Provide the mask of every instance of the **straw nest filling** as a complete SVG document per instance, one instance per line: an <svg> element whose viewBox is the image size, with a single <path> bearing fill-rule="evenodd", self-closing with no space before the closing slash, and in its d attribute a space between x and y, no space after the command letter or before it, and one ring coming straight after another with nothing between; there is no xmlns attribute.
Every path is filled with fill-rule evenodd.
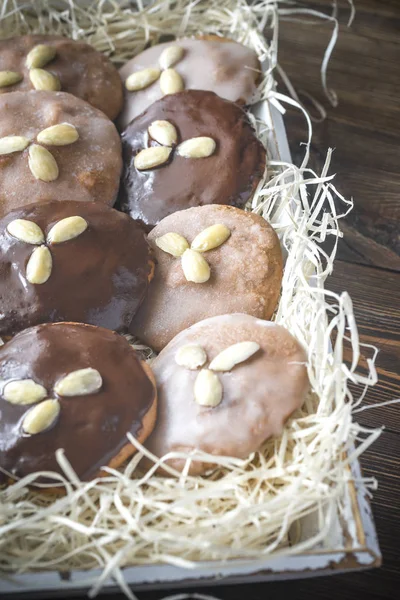
<svg viewBox="0 0 400 600"><path fill-rule="evenodd" d="M66 476L51 475L67 488L64 496L38 493L29 487L43 472L28 476L0 492L0 570L10 573L43 570L104 569L92 591L93 596L111 575L130 596L121 568L125 566L161 563L195 569L198 561L225 561L232 558L257 559L275 554L292 554L315 548L326 536L341 507L350 476L348 465L376 439L380 431L364 429L353 420L353 411L361 402L368 386L377 381L372 357L365 375L357 373L360 345L350 297L345 293L339 296L324 289L324 282L332 270L340 231L339 222L353 206L337 192L328 173L331 151L320 176L307 167L309 145L305 146L305 159L300 167L270 157L268 173L247 208L267 218L278 233L287 256L281 295L274 321L286 327L308 351L308 372L312 389L304 405L288 422L280 438L267 441L260 450L246 460L209 456L202 453L187 455L187 468L196 457L220 465L209 477L191 477L184 471L169 478L154 475L159 459L148 473L140 475L140 458L149 453L132 438L139 451L122 470L105 469L108 476L85 483L78 481L61 449L56 456ZM119 65L165 35L180 36L214 34L231 38L254 48L265 67L257 98L268 101L284 113L283 102L299 106L297 102L275 91L274 70L277 65L277 37L279 14L283 3L264 0L249 5L243 0L211 0L207 2L158 0L148 3L109 2L35 1L27 3L4 0L0 23L0 39L28 33L59 34L87 41ZM312 513L318 521L318 533L304 540L301 534L301 518ZM248 113L260 139L270 148L271 125ZM351 344L352 357L344 364L343 354L345 340ZM335 242L329 255L320 246L330 236ZM132 341L133 345L151 360L152 351ZM360 390L356 397L348 390L350 381ZM375 482L365 480L363 484L372 488Z"/></svg>

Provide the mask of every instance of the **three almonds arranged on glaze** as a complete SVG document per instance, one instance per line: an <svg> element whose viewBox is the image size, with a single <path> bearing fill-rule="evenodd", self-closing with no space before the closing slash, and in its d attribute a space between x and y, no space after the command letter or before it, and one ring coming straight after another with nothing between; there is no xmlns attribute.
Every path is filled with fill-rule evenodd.
<svg viewBox="0 0 400 600"><path fill-rule="evenodd" d="M21 152L29 147L28 154L28 163L31 172L36 179L45 182L55 181L59 175L59 168L55 159L51 153L44 145L51 146L63 146L75 143L79 138L79 134L76 128L72 124L66 123L62 123L47 128L38 133L36 139L38 143L31 142L27 137L16 135L0 138L0 156Z"/></svg>
<svg viewBox="0 0 400 600"><path fill-rule="evenodd" d="M182 142L177 146L178 135L176 129L173 124L168 121L162 120L156 120L149 126L148 131L149 138L160 144L159 146L151 146L140 151L134 158L134 166L139 170L146 170L165 165L169 160L173 147L176 146L176 154L184 158L192 159L205 158L209 157L215 152L216 146L215 140L210 137L202 136L191 138Z"/></svg>
<svg viewBox="0 0 400 600"><path fill-rule="evenodd" d="M172 68L184 55L184 49L177 45L166 48L161 54L157 67L144 69L133 73L126 79L125 84L127 90L131 92L142 90L152 84L159 79L160 87L163 94L170 94L179 92L184 89L184 82L182 78L176 70Z"/></svg>
<svg viewBox="0 0 400 600"><path fill-rule="evenodd" d="M65 218L57 222L50 230L46 239L43 232L39 226L32 221L21 219L16 219L10 222L7 227L8 233L20 241L36 246L29 259L26 268L26 279L32 284L44 284L49 278L52 271L52 256L48 245L55 244L59 244L75 238L82 234L87 229L88 225L86 220L80 216L76 215Z"/></svg>
<svg viewBox="0 0 400 600"><path fill-rule="evenodd" d="M208 281L211 273L209 265L202 253L212 250L220 246L230 237L231 233L228 227L222 224L215 224L205 229L198 234L193 241L190 247L188 241L182 235L172 232L164 234L155 240L156 245L162 250L170 254L175 257L180 257L182 266L183 272L187 281L197 283L204 283Z"/></svg>
<svg viewBox="0 0 400 600"><path fill-rule="evenodd" d="M31 379L25 379L11 381L4 386L2 397L11 404L29 406L35 404L33 408L28 410L22 421L22 430L29 435L35 435L47 430L54 424L58 417L61 409L59 400L51 396L46 388ZM100 390L103 384L101 374L95 369L88 367L71 372L57 382L54 387L55 394L64 398L89 395L96 393Z"/></svg>
<svg viewBox="0 0 400 600"><path fill-rule="evenodd" d="M235 366L248 360L260 349L260 345L253 341L243 341L227 347L223 350L212 360L207 368L201 368L195 380L193 393L195 402L202 406L213 408L219 405L222 400L223 394L223 388L216 372L230 372ZM191 370L196 370L200 367L203 367L207 361L207 354L203 347L197 344L188 344L179 348L175 355L175 362L179 365Z"/></svg>
<svg viewBox="0 0 400 600"><path fill-rule="evenodd" d="M34 89L45 91L58 91L62 88L58 77L43 68L56 57L57 53L55 47L45 44L38 44L29 51L26 60L26 65L29 70L29 77ZM19 83L23 78L23 74L16 71L0 71L0 88L4 88Z"/></svg>
<svg viewBox="0 0 400 600"><path fill-rule="evenodd" d="M116 118L123 106L123 85L117 70L108 58L89 44L57 35L43 34L33 35L29 34L0 40L0 95L16 92L45 91L55 93L61 90L81 99L100 110L112 120Z"/></svg>

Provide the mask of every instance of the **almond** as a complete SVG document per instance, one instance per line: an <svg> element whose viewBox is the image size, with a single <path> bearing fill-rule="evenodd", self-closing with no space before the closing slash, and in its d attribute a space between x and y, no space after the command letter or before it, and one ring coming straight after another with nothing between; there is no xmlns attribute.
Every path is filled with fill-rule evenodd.
<svg viewBox="0 0 400 600"><path fill-rule="evenodd" d="M162 250L170 254L175 257L179 257L189 248L189 244L185 238L179 234L173 232L169 232L160 237L155 240L156 245Z"/></svg>
<svg viewBox="0 0 400 600"><path fill-rule="evenodd" d="M191 245L191 248L200 252L208 251L218 247L224 243L230 236L231 232L227 226L220 224L215 224L205 229L196 236Z"/></svg>
<svg viewBox="0 0 400 600"><path fill-rule="evenodd" d="M28 53L26 61L26 65L28 69L37 68L41 68L48 64L52 60L56 57L56 51L54 47L44 44L40 44L36 46Z"/></svg>
<svg viewBox="0 0 400 600"><path fill-rule="evenodd" d="M47 71L39 68L34 68L29 71L29 75L31 82L36 90L49 91L58 91L62 88L58 77Z"/></svg>
<svg viewBox="0 0 400 600"><path fill-rule="evenodd" d="M216 147L216 143L212 138L200 136L185 141L178 145L176 152L180 156L187 158L205 158L211 156L214 152Z"/></svg>
<svg viewBox="0 0 400 600"><path fill-rule="evenodd" d="M148 132L152 139L164 146L170 147L177 143L177 133L176 129L173 124L167 121L163 120L157 120L152 123L148 128Z"/></svg>
<svg viewBox="0 0 400 600"><path fill-rule="evenodd" d="M29 141L26 137L20 136L7 136L0 139L0 155L5 155L13 153L22 151L29 145Z"/></svg>
<svg viewBox="0 0 400 600"><path fill-rule="evenodd" d="M198 283L203 283L209 280L210 276L210 268L207 262L201 254L191 249L187 249L182 256L182 268L186 279L191 282Z"/></svg>
<svg viewBox="0 0 400 600"><path fill-rule="evenodd" d="M75 238L82 234L87 229L88 225L85 219L79 216L71 216L58 221L50 230L47 237L48 243L53 244L62 243Z"/></svg>
<svg viewBox="0 0 400 600"><path fill-rule="evenodd" d="M46 182L50 182L55 180L58 178L59 172L58 166L52 154L45 148L36 144L32 144L29 149L29 156L28 161L30 170L36 179Z"/></svg>
<svg viewBox="0 0 400 600"><path fill-rule="evenodd" d="M245 341L230 346L218 354L209 365L209 369L215 371L230 371L234 366L247 360L257 352L261 348L257 342Z"/></svg>
<svg viewBox="0 0 400 600"><path fill-rule="evenodd" d="M30 244L36 245L43 244L45 240L44 235L40 227L35 223L31 221L23 219L16 219L7 224L7 230L9 234L16 238L20 241Z"/></svg>
<svg viewBox="0 0 400 600"><path fill-rule="evenodd" d="M35 248L27 264L26 271L26 279L32 284L44 284L49 278L52 271L52 257L49 249L45 246L40 246Z"/></svg>
<svg viewBox="0 0 400 600"><path fill-rule="evenodd" d="M23 75L20 73L12 71L6 71L8 70L4 71L0 71L0 88L2 88L10 86L20 82L23 78Z"/></svg>
<svg viewBox="0 0 400 600"><path fill-rule="evenodd" d="M167 69L177 63L182 58L184 54L184 49L180 46L174 45L168 47L164 49L159 58L159 64L162 69Z"/></svg>
<svg viewBox="0 0 400 600"><path fill-rule="evenodd" d="M45 145L62 146L71 144L75 142L79 139L79 134L76 128L72 125L68 123L62 123L47 128L43 130L38 134L37 139L38 142Z"/></svg>
<svg viewBox="0 0 400 600"><path fill-rule="evenodd" d="M150 85L160 77L161 71L155 68L147 68L142 70L134 72L127 78L125 82L125 86L128 91L136 91L144 89Z"/></svg>
<svg viewBox="0 0 400 600"><path fill-rule="evenodd" d="M207 360L207 356L205 351L200 345L196 344L188 344L179 348L175 355L175 362L179 365L191 370L194 370L198 368L203 366Z"/></svg>
<svg viewBox="0 0 400 600"><path fill-rule="evenodd" d="M222 399L223 392L221 383L217 375L210 370L206 369L202 369L199 373L195 381L194 388L194 397L197 404L208 407L215 407L219 405Z"/></svg>
<svg viewBox="0 0 400 600"><path fill-rule="evenodd" d="M53 425L60 412L60 405L58 400L54 399L45 400L28 411L23 421L22 427L25 433L32 435L40 433L48 429L52 425Z"/></svg>
<svg viewBox="0 0 400 600"><path fill-rule="evenodd" d="M169 68L161 73L160 80L160 86L161 90L164 95L177 93L184 90L184 83L182 78L178 72L171 68Z"/></svg>
<svg viewBox="0 0 400 600"><path fill-rule="evenodd" d="M165 164L168 160L172 149L162 146L152 146L154 147L147 148L141 151L135 156L134 161L134 166L139 170L145 170L154 168Z"/></svg>
<svg viewBox="0 0 400 600"><path fill-rule="evenodd" d="M10 403L20 405L29 405L38 402L47 396L47 392L45 388L31 379L27 379L23 380L18 380L12 381L6 384L3 391L3 398Z"/></svg>
<svg viewBox="0 0 400 600"><path fill-rule="evenodd" d="M103 383L101 375L96 369L90 368L84 368L72 372L67 375L57 382L54 388L55 391L58 395L67 397L87 395L95 393L101 389Z"/></svg>

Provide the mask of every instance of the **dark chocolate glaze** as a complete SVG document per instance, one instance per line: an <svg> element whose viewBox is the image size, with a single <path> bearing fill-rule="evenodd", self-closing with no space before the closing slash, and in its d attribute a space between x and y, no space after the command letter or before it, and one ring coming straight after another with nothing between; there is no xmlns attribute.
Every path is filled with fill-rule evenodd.
<svg viewBox="0 0 400 600"><path fill-rule="evenodd" d="M176 211L207 204L228 204L242 208L254 191L264 172L266 160L265 150L256 136L242 108L208 91L187 90L176 94L167 95L153 104L141 115L134 119L122 134L124 165L120 203L122 209L135 219L139 219L149 228L153 227L163 218ZM167 120L174 125L178 133L178 143L199 136L207 136L216 140L217 149L209 158L191 159L179 157L173 151L166 165L147 171L138 171L133 164L135 155L149 145L159 145L148 137L147 129L154 120Z"/></svg>
<svg viewBox="0 0 400 600"><path fill-rule="evenodd" d="M42 470L61 472L54 454L57 449L62 448L75 471L82 480L90 479L128 444L126 432L136 436L141 432L143 419L155 400L154 387L144 370L136 354L123 337L106 329L76 323L59 323L40 325L21 332L0 349L0 466L17 478ZM8 403L2 396L4 385L11 380L30 378L46 388L49 398L57 398L53 387L59 379L70 372L91 366L99 371L103 380L102 388L96 394L64 398L59 398L61 409L56 423L46 431L29 436L22 433L22 421L28 410L35 405L23 406Z"/></svg>
<svg viewBox="0 0 400 600"><path fill-rule="evenodd" d="M91 202L66 201L62 202L55 201L27 206L10 213L0 221L0 335L11 334L30 326L45 322L72 321L82 322L117 330L127 328L146 294L151 268L151 253L141 226L126 215L106 206ZM76 215L83 217L88 222L88 228L76 238L59 244L48 245L53 259L52 271L49 279L44 284L31 284L25 279L26 265L35 246L18 240L8 233L7 226L14 219L28 219L39 225L46 236L52 226L61 219Z"/></svg>

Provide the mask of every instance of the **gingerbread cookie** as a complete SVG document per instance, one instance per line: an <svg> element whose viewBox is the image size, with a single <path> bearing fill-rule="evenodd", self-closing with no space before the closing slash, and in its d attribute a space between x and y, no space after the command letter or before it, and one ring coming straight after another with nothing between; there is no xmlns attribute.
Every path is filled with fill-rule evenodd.
<svg viewBox="0 0 400 600"><path fill-rule="evenodd" d="M78 97L104 112L112 120L116 118L122 107L123 101L122 83L119 74L108 58L87 44L58 36L46 35L28 35L0 41L0 94L16 91L44 90L49 91L64 91Z"/></svg>
<svg viewBox="0 0 400 600"><path fill-rule="evenodd" d="M176 211L205 204L227 204L243 207L251 197L265 171L266 159L265 149L257 138L242 108L231 102L220 98L212 92L191 90L166 96L152 105L129 125L122 135L124 158L124 170L121 193L121 208L150 228L157 224L161 219Z"/></svg>
<svg viewBox="0 0 400 600"><path fill-rule="evenodd" d="M246 104L252 100L256 87L256 82L260 75L260 66L256 53L252 50L234 41L214 36L199 39L183 39L156 45L147 49L132 59L119 70L124 83L125 93L125 104L118 122L123 130L132 120L165 94L186 89L206 90L214 92L219 96L234 102Z"/></svg>
<svg viewBox="0 0 400 600"><path fill-rule="evenodd" d="M0 335L14 333L29 326L52 321L77 321L119 330L126 329L145 296L154 268L154 262L142 228L128 216L104 205L88 202L65 201L33 204L12 212L0 220Z"/></svg>
<svg viewBox="0 0 400 600"><path fill-rule="evenodd" d="M131 324L130 331L158 352L178 333L197 322L208 317L229 313L241 312L269 320L275 310L280 291L282 275L282 255L278 237L267 221L258 215L228 206L211 205L193 208L173 214L163 220L150 233L148 239L154 250L157 266L155 277L150 286L148 296Z"/></svg>
<svg viewBox="0 0 400 600"><path fill-rule="evenodd" d="M0 95L0 215L27 204L49 200L88 200L113 205L118 191L122 164L120 139L113 123L100 111L74 96L62 92L54 93L43 91L28 93L16 92Z"/></svg>
<svg viewBox="0 0 400 600"><path fill-rule="evenodd" d="M0 467L13 477L18 478L39 471L61 471L54 454L61 447L79 478L86 480L96 477L103 466L119 467L135 450L126 437L128 431L142 443L153 429L156 415L156 390L149 367L140 362L136 354L123 337L106 329L73 323L59 323L42 325L25 330L0 348Z"/></svg>
<svg viewBox="0 0 400 600"><path fill-rule="evenodd" d="M285 422L292 413L303 404L309 387L306 366L306 354L300 345L286 329L273 323L242 314L234 314L210 318L196 324L177 335L151 364L157 382L158 402L158 415L156 427L146 443L146 447L159 458L170 452L189 452L195 448L213 455L229 456L245 459L270 437L280 435ZM200 474L213 467L212 463L194 461L190 468L190 474ZM185 464L183 458L170 458L167 464L181 471Z"/></svg>

